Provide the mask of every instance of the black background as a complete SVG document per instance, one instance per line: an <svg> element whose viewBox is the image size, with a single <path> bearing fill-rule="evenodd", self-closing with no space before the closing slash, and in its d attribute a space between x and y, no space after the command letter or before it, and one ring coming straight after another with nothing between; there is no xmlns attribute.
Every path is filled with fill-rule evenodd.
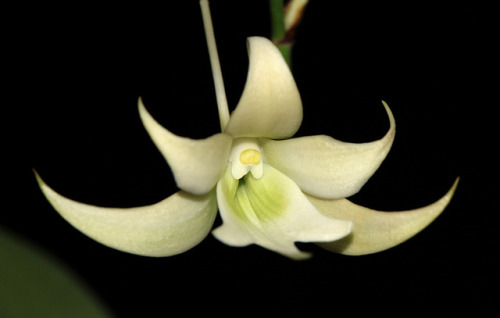
<svg viewBox="0 0 500 318"><path fill-rule="evenodd" d="M375 255L351 257L330 253L308 243L299 246L314 253L312 260L296 262L258 247L231 248L208 236L200 245L181 255L165 258L150 258L131 255L103 247L72 228L48 204L37 187L31 168L35 168L56 191L76 200L103 206L129 207L154 203L177 191L170 170L142 127L137 110L137 97L142 96L153 117L174 133L199 139L218 132L219 125L212 79L198 0L151 5L135 3L107 6L85 3L23 8L18 21L9 27L15 41L9 63L15 70L10 77L12 106L19 114L3 117L4 125L14 123L9 136L16 135L16 147L7 157L15 159L15 178L9 181L5 203L16 202L15 206L4 205L0 223L43 247L73 269L119 317L171 315L175 312L238 315L280 314L302 316L355 314L367 309L374 313L405 315L416 312L450 314L473 309L477 314L498 313L499 260L496 235L498 207L494 206L498 169L494 158L497 98L490 97L497 87L491 80L494 43L499 41L488 13L492 9L473 1L456 1L452 4L430 1L402 1L397 4L381 1L311 1L297 36L292 69L304 103L304 122L296 136L324 134L349 142L371 141L383 136L389 125L380 100L385 100L393 110L397 125L396 139L388 158L364 188L350 200L367 207L389 211L415 208L434 202L446 192L458 175L461 179L456 195L444 213L423 232L400 246ZM269 37L270 28L267 1L212 1L211 8L230 108L236 106L247 76L246 37L256 35Z"/></svg>

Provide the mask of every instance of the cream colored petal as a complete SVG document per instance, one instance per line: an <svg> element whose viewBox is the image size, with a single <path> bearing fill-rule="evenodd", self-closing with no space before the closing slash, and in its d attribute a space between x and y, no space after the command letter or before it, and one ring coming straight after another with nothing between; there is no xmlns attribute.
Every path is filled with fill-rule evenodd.
<svg viewBox="0 0 500 318"><path fill-rule="evenodd" d="M361 255L374 253L382 251L398 245L417 234L432 222L445 209L452 197L458 184L458 178L446 195L434 203L422 208L407 211L391 212L384 212L372 210L355 204L346 199L328 200L320 199L308 196L309 199L318 210L330 217L351 220L354 222L353 230L351 234L340 240L333 242L318 244L328 250L348 255Z"/></svg>
<svg viewBox="0 0 500 318"><path fill-rule="evenodd" d="M234 137L265 137L275 139L281 139L291 137L300 127L303 114L301 98L292 75L283 57L277 48L268 39L260 37L250 37L248 41L249 55L249 68L247 80L242 96L236 108L232 113L225 132Z"/></svg>
<svg viewBox="0 0 500 318"><path fill-rule="evenodd" d="M202 196L197 196L181 191L176 193L162 201L149 206L129 208L109 208L94 206L74 201L60 195L53 190L37 175L37 179L43 192L56 211L73 226L91 238L107 246L123 251L139 255L160 257L178 254L186 251L197 245L207 236L211 229L217 212L217 203L214 191Z"/></svg>
<svg viewBox="0 0 500 318"><path fill-rule="evenodd" d="M354 194L362 187L378 168L387 155L393 142L395 133L395 120L387 104L383 102L390 120L390 129L382 139L372 142L358 144L342 142L325 135L296 138L280 141L261 139L261 143L265 160L270 165L277 169L295 181L305 193L318 197L328 199L344 198Z"/></svg>
<svg viewBox="0 0 500 318"><path fill-rule="evenodd" d="M139 110L141 119L145 127L155 144L167 161L173 173L178 187L183 190L198 195L205 194L212 190L220 177L228 159L231 147L232 139L228 134L217 134L205 139L197 140L176 136L160 125L147 111L141 99L139 99Z"/></svg>
<svg viewBox="0 0 500 318"><path fill-rule="evenodd" d="M218 183L217 192L220 212L223 220L223 225L213 231L214 237L231 246L244 246L253 243L291 258L296 259L307 259L311 254L299 251L293 242L327 242L339 239L349 234L351 230L352 223L348 221L326 217L318 211L307 199L294 182L278 171L267 165L264 165L264 172L261 178L257 179L250 174L239 180L233 178L229 165L224 176Z"/></svg>

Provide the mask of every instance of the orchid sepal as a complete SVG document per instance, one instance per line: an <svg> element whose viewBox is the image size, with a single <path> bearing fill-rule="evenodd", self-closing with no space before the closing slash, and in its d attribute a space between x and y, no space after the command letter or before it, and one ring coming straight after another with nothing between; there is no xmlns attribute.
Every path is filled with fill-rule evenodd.
<svg viewBox="0 0 500 318"><path fill-rule="evenodd" d="M42 192L54 208L63 218L84 234L102 244L118 250L139 255L157 257L170 256L185 252L198 244L209 234L214 222L217 211L217 202L214 190L202 196L197 196L184 191L180 191L155 204L140 207L124 208L113 208L94 206L69 199L57 193L46 184L39 175L35 172L36 177Z"/></svg>
<svg viewBox="0 0 500 318"><path fill-rule="evenodd" d="M363 255L377 253L396 246L411 238L423 230L441 214L447 206L454 194L460 179L458 177L446 194L438 200L433 203L423 207L411 210L386 212L370 209L356 204L346 199L329 200L316 198L311 196L307 196L311 203L322 213L330 217L337 218L344 218L353 222L353 231L346 237L338 241L318 244L327 250L338 253L348 255Z"/></svg>

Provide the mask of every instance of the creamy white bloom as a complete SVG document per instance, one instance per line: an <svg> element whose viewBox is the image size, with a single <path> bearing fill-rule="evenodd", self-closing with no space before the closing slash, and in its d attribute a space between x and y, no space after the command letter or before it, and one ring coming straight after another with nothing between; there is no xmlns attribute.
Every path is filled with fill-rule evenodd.
<svg viewBox="0 0 500 318"><path fill-rule="evenodd" d="M397 245L420 231L443 211L452 196L456 185L440 200L424 208L408 212L384 213L357 206L344 198L356 193L376 171L390 150L395 134L395 120L387 104L383 104L388 115L390 128L384 137L376 141L358 144L342 142L324 135L288 139L296 133L302 121L302 102L292 74L278 49L268 39L251 36L248 40L249 62L248 77L241 99L231 115L221 117L222 132L201 140L179 137L162 127L147 111L139 98L139 113L145 128L171 168L180 191L160 202L149 206L124 209L99 207L77 202L64 197L54 191L37 175L42 191L53 206L69 223L90 237L108 246L131 253L153 256L169 256L183 252L195 246L209 234L218 209L224 223L212 232L217 239L231 246L244 246L255 244L294 259L304 259L311 256L295 247L295 242L315 242L332 251L354 255L374 253Z"/></svg>

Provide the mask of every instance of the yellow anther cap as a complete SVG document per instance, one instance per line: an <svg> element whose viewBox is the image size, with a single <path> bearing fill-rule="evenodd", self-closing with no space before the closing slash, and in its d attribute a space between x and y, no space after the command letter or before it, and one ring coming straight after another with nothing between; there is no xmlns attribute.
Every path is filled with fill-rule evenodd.
<svg viewBox="0 0 500 318"><path fill-rule="evenodd" d="M243 151L240 154L239 161L240 159L241 164L246 165L252 164L255 165L259 164L261 160L261 154L258 150L252 149L247 149Z"/></svg>

